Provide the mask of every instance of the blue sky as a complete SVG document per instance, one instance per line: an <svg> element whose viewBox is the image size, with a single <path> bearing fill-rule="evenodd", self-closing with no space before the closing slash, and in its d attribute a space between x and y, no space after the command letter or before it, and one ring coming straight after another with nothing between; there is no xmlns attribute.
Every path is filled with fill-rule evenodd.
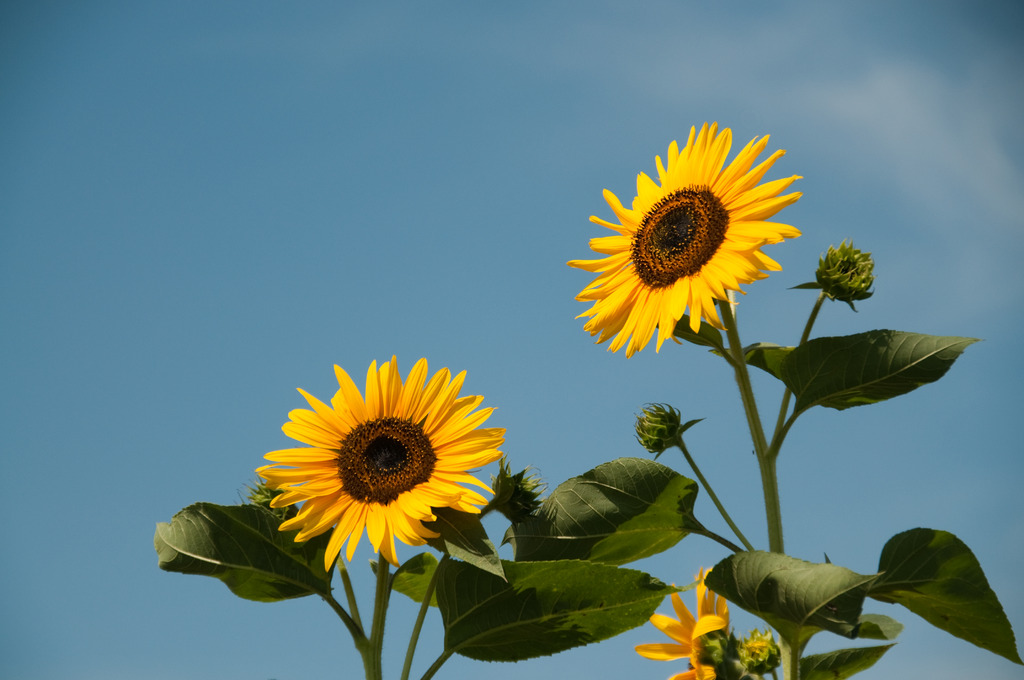
<svg viewBox="0 0 1024 680"><path fill-rule="evenodd" d="M335 362L355 374L395 353L406 372L418 358L468 374L465 393L485 395L514 464L535 466L552 485L616 457L645 455L631 436L633 416L645 402L667 401L703 423L689 433L689 446L751 540L766 545L756 472L737 399L722 362L691 346L650 347L629 360L594 345L575 317L587 307L572 298L590 279L564 262L589 255L590 214L610 218L602 188L630 201L637 172L654 172L654 157L706 120L733 128L735 146L770 133L769 149L787 149L769 178L799 174L802 199L779 216L804 236L767 250L785 269L749 287L738 311L743 341L795 342L814 295L788 289L812 278L819 253L847 237L876 256L877 293L853 314L843 304L825 307L815 332L837 334L884 328L980 338L942 381L882 406L808 413L798 422L779 461L787 550L802 559L831 560L867 574L889 536L917 525L953 531L974 550L1019 634L1024 630L1024 518L1019 376L1024 236L1023 9L1009 2L828 3L562 2L496 4L265 2L11 2L0 8L0 314L8 521L2 527L0 673L7 678L347 678L359 660L329 609L312 599L269 605L238 600L215 580L161 573L151 544L154 525L195 500L235 503L267 451L290 445L279 427L302 401L295 387L329 398ZM1019 667L932 629L913 615L874 604L908 624L898 646L864 679L896 677L1019 677ZM648 625L599 645L516 666L451 660L446 676L559 678L578 672L661 679L682 668L639 658L631 647L661 637ZM679 584L725 555L709 541L693 538L637 566ZM413 610L397 597L387 649L399 658ZM434 617L416 661L421 671L438 652L440 617ZM779 398L773 383L758 382L766 413ZM697 516L716 527L714 510L702 497ZM817 652L844 644L820 637Z"/></svg>

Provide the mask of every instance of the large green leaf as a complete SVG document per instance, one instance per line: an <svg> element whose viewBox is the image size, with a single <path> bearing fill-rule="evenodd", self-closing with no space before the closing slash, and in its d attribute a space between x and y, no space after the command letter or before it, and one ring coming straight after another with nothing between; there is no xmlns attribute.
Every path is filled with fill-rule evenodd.
<svg viewBox="0 0 1024 680"><path fill-rule="evenodd" d="M392 589L405 595L416 602L422 603L424 599L431 580L438 566L438 561L430 552L425 552L416 555L402 563L395 573L392 578ZM430 606L437 606L436 591L431 596Z"/></svg>
<svg viewBox="0 0 1024 680"><path fill-rule="evenodd" d="M978 340L970 338L934 336L888 330L875 330L848 336L816 338L794 349L782 362L780 377L796 396L795 412L800 413L816 404L840 410L856 406L874 403L899 396L942 377L967 346Z"/></svg>
<svg viewBox="0 0 1024 680"><path fill-rule="evenodd" d="M1017 663L1022 663L1011 626L995 594L991 589L977 559L966 545L951 533L937 530L917 528L898 534L888 541L881 554L879 565L880 575L870 588L869 596L882 601L899 603L942 630Z"/></svg>
<svg viewBox="0 0 1024 680"><path fill-rule="evenodd" d="M170 523L157 523L154 541L160 568L169 571L210 576L220 579L238 596L246 599L269 602L315 594L330 595L330 577L324 567L324 555L329 535L325 534L304 543L294 542L295 531L279 532L281 520L267 509L252 505L224 506L208 503L196 503L175 514Z"/></svg>
<svg viewBox="0 0 1024 680"><path fill-rule="evenodd" d="M564 482L545 500L536 517L510 527L504 539L514 547L516 561L541 561L561 559L582 559L609 564L623 564L664 551L678 542L696 525L692 513L698 490L697 483L658 463L647 459L620 458Z"/></svg>
<svg viewBox="0 0 1024 680"><path fill-rule="evenodd" d="M433 509L437 521L423 523L426 528L439 533L439 537L426 540L431 547L504 578L500 557L495 547L488 537L478 514L462 512L454 509L441 507Z"/></svg>
<svg viewBox="0 0 1024 680"><path fill-rule="evenodd" d="M742 608L761 617L778 630L783 637L803 645L816 631L825 630L850 638L856 637L862 605L868 589L875 576L865 576L833 564L813 564L782 554L756 551L737 553L716 564L705 582L710 589Z"/></svg>
<svg viewBox="0 0 1024 680"><path fill-rule="evenodd" d="M666 596L677 590L640 571L581 561L507 562L503 565L507 581L462 562L447 560L440 567L437 596L445 628L445 649L471 658L486 661L515 661L548 655L611 637L645 623Z"/></svg>
<svg viewBox="0 0 1024 680"><path fill-rule="evenodd" d="M842 680L871 667L886 652L895 645L880 646L844 649L822 654L810 655L800 659L800 679L805 680Z"/></svg>

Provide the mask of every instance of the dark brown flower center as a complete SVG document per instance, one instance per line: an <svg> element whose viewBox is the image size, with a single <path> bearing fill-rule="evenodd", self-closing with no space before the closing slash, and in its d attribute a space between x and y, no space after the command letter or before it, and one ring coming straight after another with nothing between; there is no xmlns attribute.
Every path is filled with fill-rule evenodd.
<svg viewBox="0 0 1024 680"><path fill-rule="evenodd" d="M360 502L386 504L392 502L401 494L430 479L436 460L430 441L420 425L398 418L389 416L362 423L351 431L341 443L337 464L344 491Z"/></svg>
<svg viewBox="0 0 1024 680"><path fill-rule="evenodd" d="M674 191L664 197L646 213L633 239L632 246L632 260L638 276L642 282L650 288L658 288L670 285L679 279L698 273L713 257L724 240L729 224L729 213L718 197L708 187L694 187Z"/></svg>

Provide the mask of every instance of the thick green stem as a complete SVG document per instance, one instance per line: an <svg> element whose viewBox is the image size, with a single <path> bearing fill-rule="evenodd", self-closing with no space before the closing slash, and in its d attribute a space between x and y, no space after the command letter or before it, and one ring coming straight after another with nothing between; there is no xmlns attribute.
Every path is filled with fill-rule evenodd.
<svg viewBox="0 0 1024 680"><path fill-rule="evenodd" d="M791 644L791 642L785 639L779 639L780 650L783 662L783 674L784 680L799 680L799 670L800 648L799 644Z"/></svg>
<svg viewBox="0 0 1024 680"><path fill-rule="evenodd" d="M410 639L404 664L401 676L401 680L408 680L415 650L417 645L420 632L433 595L442 566L449 557L445 554L435 569L428 584Z"/></svg>
<svg viewBox="0 0 1024 680"><path fill-rule="evenodd" d="M367 653L363 657L367 680L382 680L382 659L383 639L386 616L391 591L390 564L380 555L377 562L377 580L374 611Z"/></svg>
<svg viewBox="0 0 1024 680"><path fill-rule="evenodd" d="M784 553L784 547L781 514L781 507L778 488L776 465L776 458L766 455L758 457L761 478L765 504L769 542L769 551L779 553Z"/></svg>
<svg viewBox="0 0 1024 680"><path fill-rule="evenodd" d="M727 329L728 349L732 357L735 376L759 465L765 503L769 545L770 551L780 553L784 552L781 511L774 457L771 456L757 407L742 345L737 328L736 320L732 310L732 301L720 301L719 306L723 322Z"/></svg>
<svg viewBox="0 0 1024 680"><path fill-rule="evenodd" d="M743 534L727 512L687 449L681 436L678 436L676 444L681 451L708 495L734 534L748 551L753 551L754 549L752 545Z"/></svg>
<svg viewBox="0 0 1024 680"><path fill-rule="evenodd" d="M727 328L728 350L732 357L735 375L756 453L760 457L767 449L767 442L756 405L742 344L740 340L735 318L733 314L731 301L721 301L719 305L722 315L723 322Z"/></svg>

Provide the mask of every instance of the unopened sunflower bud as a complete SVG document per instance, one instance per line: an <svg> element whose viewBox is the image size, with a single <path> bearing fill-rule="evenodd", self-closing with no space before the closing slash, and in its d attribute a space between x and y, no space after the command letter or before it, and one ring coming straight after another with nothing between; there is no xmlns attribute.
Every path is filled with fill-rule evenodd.
<svg viewBox="0 0 1024 680"><path fill-rule="evenodd" d="M545 486L538 476L529 473L529 467L513 475L505 458L501 458L498 476L491 476L491 485L494 491L494 497L489 505L501 513L513 523L524 521L533 515L540 506L539 496L543 491Z"/></svg>
<svg viewBox="0 0 1024 680"><path fill-rule="evenodd" d="M853 301L868 299L874 294L870 289L874 281L873 269L874 264L870 253L865 253L853 247L854 244L843 241L838 248L830 246L826 254L819 259L819 265L816 275L817 282L825 294L832 299L847 302L853 308Z"/></svg>
<svg viewBox="0 0 1024 680"><path fill-rule="evenodd" d="M699 637L699 642L695 645L694 650L697 654L701 664L719 669L724 668L729 655L730 640L732 636L727 634L725 630L715 630Z"/></svg>
<svg viewBox="0 0 1024 680"><path fill-rule="evenodd" d="M259 506L265 508L282 520L289 519L298 513L293 505L277 508L271 507L271 502L273 498L281 494L281 490L272 489L262 482L258 482L253 486L248 486L249 493L247 499L250 504Z"/></svg>
<svg viewBox="0 0 1024 680"><path fill-rule="evenodd" d="M658 454L677 444L684 428L681 424L680 413L668 404L649 404L637 418L635 427L637 440L651 453Z"/></svg>
<svg viewBox="0 0 1024 680"><path fill-rule="evenodd" d="M740 643L738 651L739 660L747 670L752 673L762 674L769 673L781 663L781 652L770 631L753 630L749 636Z"/></svg>

